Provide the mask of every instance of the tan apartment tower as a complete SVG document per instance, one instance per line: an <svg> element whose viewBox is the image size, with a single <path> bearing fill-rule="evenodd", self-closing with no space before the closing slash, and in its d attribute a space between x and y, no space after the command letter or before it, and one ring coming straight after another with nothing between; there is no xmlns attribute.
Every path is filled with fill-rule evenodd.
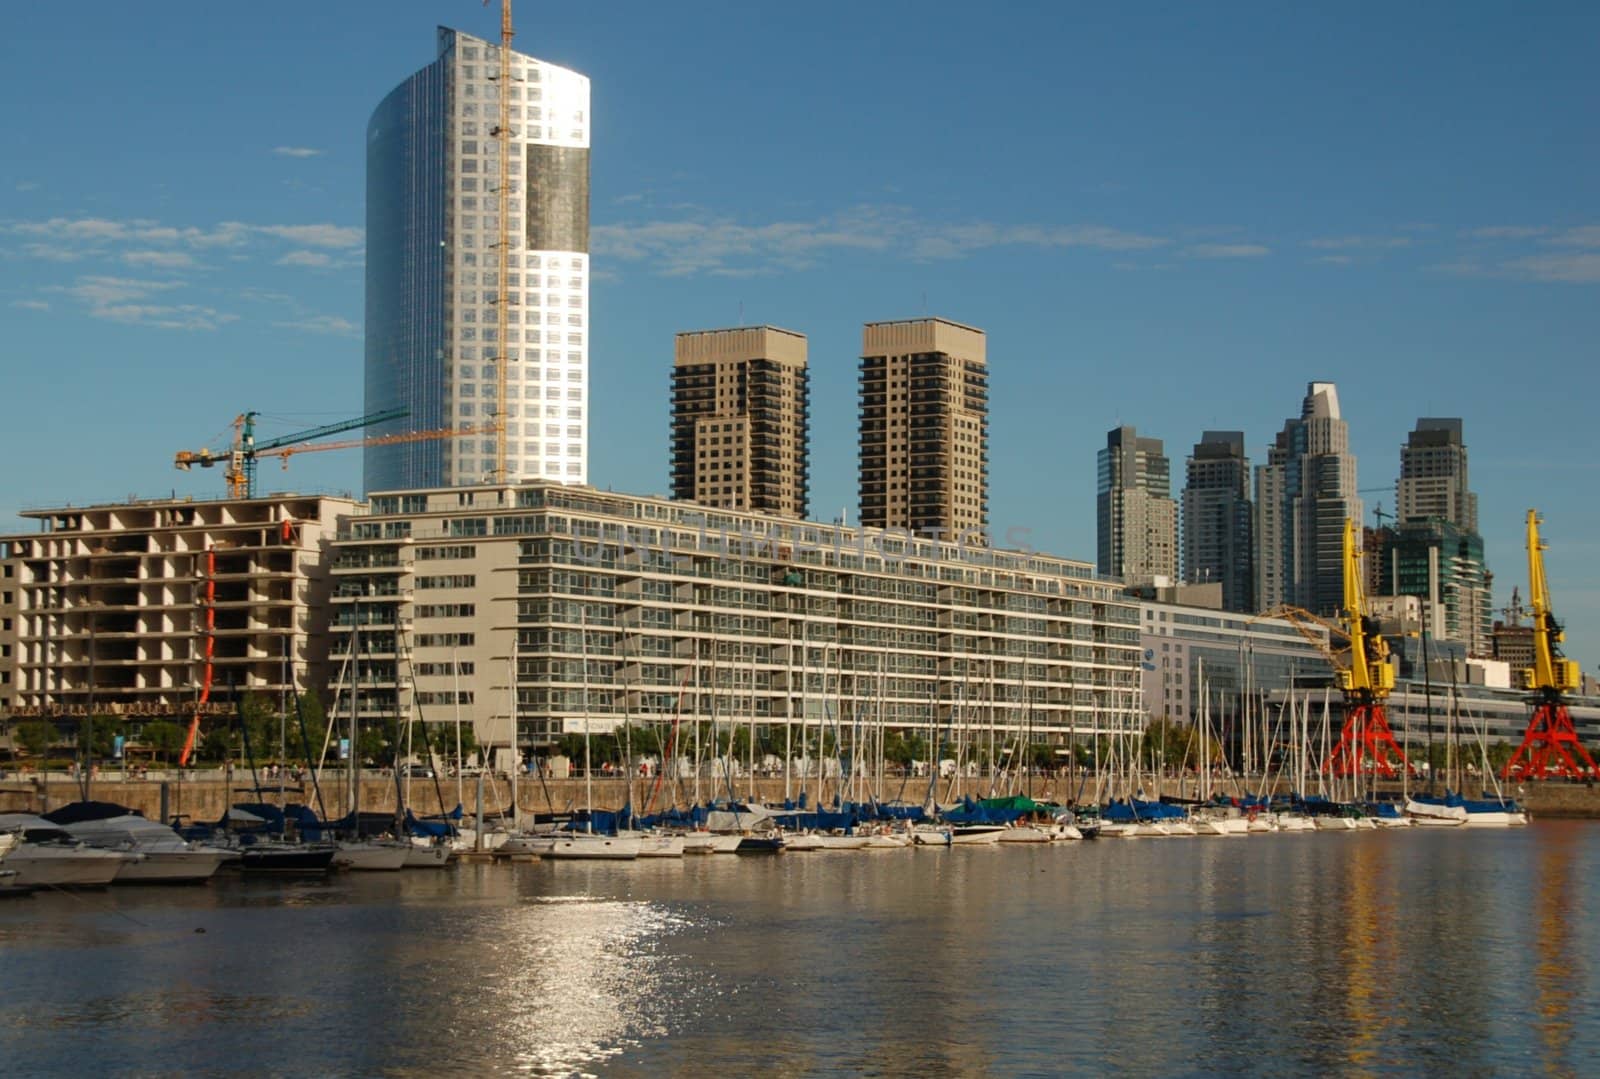
<svg viewBox="0 0 1600 1079"><path fill-rule="evenodd" d="M919 534L966 535L970 543L987 530L987 392L986 335L980 329L937 318L865 324L860 372L860 520L864 527L908 529Z"/></svg>
<svg viewBox="0 0 1600 1079"><path fill-rule="evenodd" d="M676 336L673 378L672 446L672 490L675 498L714 507L804 518L808 508L808 397L807 342L804 335L769 325L681 333Z"/></svg>

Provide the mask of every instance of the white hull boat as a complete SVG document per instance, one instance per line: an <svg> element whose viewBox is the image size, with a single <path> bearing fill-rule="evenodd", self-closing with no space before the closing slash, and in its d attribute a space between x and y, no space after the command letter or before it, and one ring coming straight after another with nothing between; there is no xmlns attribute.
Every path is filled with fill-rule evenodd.
<svg viewBox="0 0 1600 1079"><path fill-rule="evenodd" d="M946 828L935 828L924 826L915 828L911 832L913 844L917 846L923 846L946 847L951 845L952 841L950 830Z"/></svg>
<svg viewBox="0 0 1600 1079"><path fill-rule="evenodd" d="M403 868L443 868L448 865L453 854L452 848L446 844L426 842L414 842L406 852Z"/></svg>
<svg viewBox="0 0 1600 1079"><path fill-rule="evenodd" d="M410 844L374 842L344 842L339 844L333 860L335 867L356 871L398 871L408 863L413 848Z"/></svg>
<svg viewBox="0 0 1600 1079"><path fill-rule="evenodd" d="M825 849L820 837L811 833L802 832L798 833L785 833L785 849L790 853L813 851Z"/></svg>
<svg viewBox="0 0 1600 1079"><path fill-rule="evenodd" d="M153 850L135 851L140 856L135 860L125 862L114 878L115 883L198 883L211 879L224 862L232 858L231 852L210 848L199 847L186 850Z"/></svg>
<svg viewBox="0 0 1600 1079"><path fill-rule="evenodd" d="M737 834L721 834L706 832L696 832L684 837L684 854L689 855L712 854L733 854L737 852L741 837Z"/></svg>
<svg viewBox="0 0 1600 1079"><path fill-rule="evenodd" d="M578 833L570 833L556 837L549 849L542 857L554 860L584 860L629 861L636 860L640 855L641 841L636 837Z"/></svg>
<svg viewBox="0 0 1600 1079"><path fill-rule="evenodd" d="M684 836L674 834L646 832L638 834L639 848L638 858L682 858L684 854Z"/></svg>
<svg viewBox="0 0 1600 1079"><path fill-rule="evenodd" d="M994 845L998 843L1005 828L997 825L972 825L968 826L955 826L950 829L951 845Z"/></svg>
<svg viewBox="0 0 1600 1079"><path fill-rule="evenodd" d="M5 867L17 873L12 883L25 887L99 887L109 885L126 865L139 859L136 854L98 849L79 844L33 843L24 841L5 856Z"/></svg>
<svg viewBox="0 0 1600 1079"><path fill-rule="evenodd" d="M1061 823L1055 823L1045 829L1048 838L1053 842L1080 840L1084 838L1082 831L1075 824Z"/></svg>
<svg viewBox="0 0 1600 1079"><path fill-rule="evenodd" d="M1315 828L1320 831L1355 831L1358 827L1356 820L1352 818L1335 816L1318 816L1313 819Z"/></svg>
<svg viewBox="0 0 1600 1079"><path fill-rule="evenodd" d="M1043 830L1032 825L1020 825L1007 828L1001 832L998 842L1003 843L1048 843L1051 837Z"/></svg>
<svg viewBox="0 0 1600 1079"><path fill-rule="evenodd" d="M859 850L867 847L867 839L864 835L838 833L840 834L821 834L816 837L821 843L821 849L833 851L848 850Z"/></svg>

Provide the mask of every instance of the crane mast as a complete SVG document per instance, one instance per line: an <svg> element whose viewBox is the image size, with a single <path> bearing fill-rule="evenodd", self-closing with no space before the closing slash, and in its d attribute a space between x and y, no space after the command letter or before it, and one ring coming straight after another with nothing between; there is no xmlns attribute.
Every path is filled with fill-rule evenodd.
<svg viewBox="0 0 1600 1079"><path fill-rule="evenodd" d="M507 347L509 312L509 263L510 155L511 151L510 122L511 44L514 37L511 0L501 0L501 43L499 53L498 101L499 109L498 123L495 131L499 149L498 232L497 327L495 457L494 481L501 484L508 482L507 438L509 409L507 400L509 355Z"/></svg>
<svg viewBox="0 0 1600 1079"><path fill-rule="evenodd" d="M1522 688L1532 691L1533 712L1521 745L1502 770L1503 779L1540 779L1552 776L1571 778L1600 776L1594 761L1578 739L1565 696L1581 687L1581 679L1578 662L1563 657L1560 646L1565 636L1553 613L1542 553L1548 547L1540 540L1539 527L1541 521L1536 510L1528 510L1526 524L1533 645L1533 667L1521 670Z"/></svg>

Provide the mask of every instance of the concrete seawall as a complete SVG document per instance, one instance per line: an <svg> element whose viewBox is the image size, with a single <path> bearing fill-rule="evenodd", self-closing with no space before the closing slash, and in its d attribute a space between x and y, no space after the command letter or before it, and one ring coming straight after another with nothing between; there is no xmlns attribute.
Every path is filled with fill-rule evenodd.
<svg viewBox="0 0 1600 1079"><path fill-rule="evenodd" d="M199 772L187 777L176 772L126 780L115 774L92 781L91 798L130 806L152 819L180 816L196 821L218 821L229 804L251 801L280 802L279 781L263 779L259 797L246 773ZM1537 818L1600 819L1600 784L1549 782L1524 784L1509 790ZM0 779L0 811L41 812L78 799L81 793L76 779L60 774ZM457 782L456 778L401 778L407 802L418 816L441 812L460 804L468 816L477 813L479 783L473 776ZM590 787L582 780L521 777L516 797L522 812L566 811L586 805ZM687 802L694 797L694 780L664 781L651 803L655 778L634 778L631 801L636 808ZM395 776L369 770L358 780L361 810L392 813L396 804ZM1036 777L1031 785L1034 798L1063 802L1078 795L1080 778ZM594 805L603 809L618 809L629 799L625 782L617 777L596 777L592 784ZM885 798L921 803L928 791L927 778L887 777L882 786ZM483 778L483 810L490 815L511 805L511 790L508 778ZM349 802L347 781L342 774L323 779L321 794L330 816L342 815ZM781 777L755 779L753 787L756 799L777 802L785 797L785 781ZM283 800L316 806L315 794L309 782L283 780ZM1162 794L1192 798L1197 790L1193 778L1162 781ZM699 781L702 800L726 792L726 785L704 777ZM986 793L984 780L965 780L965 792L980 797ZM752 781L740 778L732 784L738 797L751 797ZM824 781L823 801L831 803L838 790L837 780ZM941 779L936 796L942 800L950 796L950 781ZM1085 798L1094 796L1093 782L1081 786ZM816 802L816 781L810 781L809 798ZM1398 794L1400 784L1380 785ZM790 781L790 792L798 792L797 782Z"/></svg>

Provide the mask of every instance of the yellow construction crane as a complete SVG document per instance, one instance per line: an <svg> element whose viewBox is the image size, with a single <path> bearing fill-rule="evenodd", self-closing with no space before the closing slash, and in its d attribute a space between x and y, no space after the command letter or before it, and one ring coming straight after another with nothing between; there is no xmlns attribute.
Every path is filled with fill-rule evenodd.
<svg viewBox="0 0 1600 1079"><path fill-rule="evenodd" d="M1547 546L1540 541L1538 511L1529 509L1526 522L1534 661L1534 666L1520 671L1522 688L1532 691L1534 710L1521 745L1501 773L1507 779L1540 779L1549 776L1594 778L1598 773L1594 762L1577 737L1565 697L1582 685L1579 664L1562 656L1563 629L1554 616L1542 556Z"/></svg>
<svg viewBox="0 0 1600 1079"><path fill-rule="evenodd" d="M255 420L259 413L252 410L241 414L232 421L233 437L228 448L220 450L178 451L173 462L179 470L187 471L194 466L209 468L223 463L229 498L253 498L255 494L256 459L283 449L330 435L408 416L410 411L405 408L392 408L257 443L255 436Z"/></svg>

